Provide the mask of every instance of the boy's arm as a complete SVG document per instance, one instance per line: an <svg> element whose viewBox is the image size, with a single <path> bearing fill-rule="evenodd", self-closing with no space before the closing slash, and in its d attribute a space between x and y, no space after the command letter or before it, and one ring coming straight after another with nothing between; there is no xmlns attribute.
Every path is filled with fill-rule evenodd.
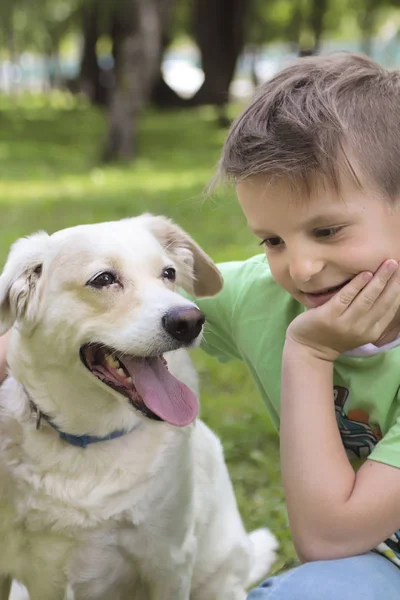
<svg viewBox="0 0 400 600"><path fill-rule="evenodd" d="M6 377L7 373L6 356L8 337L9 333L5 335L0 337L0 384L3 382Z"/></svg>
<svg viewBox="0 0 400 600"><path fill-rule="evenodd" d="M296 549L303 560L329 559L360 554L370 550L389 537L400 527L399 499L400 495L400 469L368 460L356 475L347 458L336 422L333 393L333 362L341 352L379 338L392 320L399 307L400 274L386 280L379 271L370 283L358 276L329 302L321 307L308 311L293 321L289 329L283 356L281 412L281 454L283 479L291 529Z"/></svg>

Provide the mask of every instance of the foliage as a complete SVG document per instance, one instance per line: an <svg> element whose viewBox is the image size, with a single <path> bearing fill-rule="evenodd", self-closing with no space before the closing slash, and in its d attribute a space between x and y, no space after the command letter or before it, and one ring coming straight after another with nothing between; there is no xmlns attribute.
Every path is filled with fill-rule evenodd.
<svg viewBox="0 0 400 600"><path fill-rule="evenodd" d="M2 0L0 7L0 15L3 26L0 33L3 46L9 46L11 35L15 51L20 52L27 50L35 50L46 53L57 45L65 35L79 26L79 20L80 0Z"/></svg>
<svg viewBox="0 0 400 600"><path fill-rule="evenodd" d="M247 26L247 33L246 37L248 42L254 44L258 45L276 40L288 40L288 30L291 19L299 0L270 0L268 3L263 0L252 0L252 4Z"/></svg>
<svg viewBox="0 0 400 600"><path fill-rule="evenodd" d="M17 51L34 50L45 52L61 43L71 32L80 33L81 23L80 14L83 6L88 7L92 1L100 5L105 23L111 10L115 9L116 4L127 0L3 0L0 4L0 47L10 48L10 40ZM312 39L310 27L315 0L249 0L250 8L246 25L246 43L258 45L278 40L295 41L299 37L306 39ZM349 36L355 38L360 36L364 27L371 27L371 33L375 34L383 19L386 20L400 8L400 0L355 0L351 3L341 0L329 0L324 21L324 34L334 38ZM177 0L169 34L170 41L191 37L192 33L192 20L193 0Z"/></svg>
<svg viewBox="0 0 400 600"><path fill-rule="evenodd" d="M313 10L320 4L319 0L268 0L252 0L251 4L252 8L247 28L247 42L254 44L260 44L278 40L283 41L295 42L300 39L312 45L313 32L312 27ZM355 0L351 4L345 0L329 0L323 21L325 37L336 39L346 38L352 40L358 40L365 32L365 27L369 27L368 35L375 35L381 25L392 17L396 19L400 5L400 0Z"/></svg>

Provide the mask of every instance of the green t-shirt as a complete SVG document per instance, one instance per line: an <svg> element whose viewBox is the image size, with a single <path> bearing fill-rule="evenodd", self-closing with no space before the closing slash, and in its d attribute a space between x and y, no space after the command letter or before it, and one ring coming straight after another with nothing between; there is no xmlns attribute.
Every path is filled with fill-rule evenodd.
<svg viewBox="0 0 400 600"><path fill-rule="evenodd" d="M265 255L259 255L245 261L225 263L219 266L224 279L224 288L216 297L195 300L206 316L207 324L203 349L223 362L234 358L242 360L247 366L261 395L273 423L279 430L281 364L286 330L290 322L306 309L273 281ZM357 466L365 457L400 468L400 344L391 349L369 356L362 357L341 355L334 364L334 395L337 420L343 442L350 460ZM387 541L382 551L400 565L400 537L395 533L395 539ZM311 386L311 381L305 383Z"/></svg>

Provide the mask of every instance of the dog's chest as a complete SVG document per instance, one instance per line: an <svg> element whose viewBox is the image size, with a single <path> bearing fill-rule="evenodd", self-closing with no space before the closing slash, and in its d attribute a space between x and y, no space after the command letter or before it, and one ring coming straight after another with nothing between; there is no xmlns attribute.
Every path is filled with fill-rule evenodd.
<svg viewBox="0 0 400 600"><path fill-rule="evenodd" d="M30 462L7 452L1 455L0 468L0 486L7 486L8 493L0 498L0 535L13 538L17 555L30 545L30 537L53 536L69 545L77 543L80 547L96 537L98 548L109 543L129 547L129 551L135 552L136 540L144 528L147 538L152 531L155 536L167 538L186 528L187 523L192 521L193 501L189 444L183 444L187 452L173 452L170 442L151 459L131 450L119 453L118 464L104 469L100 474L83 463L62 469L61 459L55 462L54 468L39 468L36 460ZM128 532L127 536L120 536L119 531ZM89 455L80 453L80 457Z"/></svg>
<svg viewBox="0 0 400 600"><path fill-rule="evenodd" d="M110 509L100 505L99 491L83 505L82 500L79 506L66 497L49 496L46 492L50 484L48 480L44 489L20 489L18 500L14 505L10 503L0 506L0 538L7 541L7 555L0 556L0 569L27 584L32 574L40 572L50 580L67 571L70 582L89 591L102 580L104 586L109 585L109 573L118 573L118 584L130 586L136 581L135 585L140 586L144 567L168 558L166 549L174 546L175 529L179 529L179 524L185 521L182 517L182 505L173 512L169 502L160 502L157 509L151 494L140 496L140 490L121 492L113 500L115 514L110 515ZM58 486L52 481L53 491ZM111 500L104 497L105 504ZM96 597L94 593L86 597ZM177 546L181 543L178 537Z"/></svg>
<svg viewBox="0 0 400 600"><path fill-rule="evenodd" d="M142 481L130 486L127 480L123 481L123 473L119 482L117 475L102 478L102 480L91 481L85 477L81 478L67 477L65 473L40 475L36 473L25 473L25 477L14 480L15 491L5 503L6 509L24 529L33 532L47 531L60 532L64 535L76 537L76 532L80 530L88 531L100 527L106 522L116 524L126 522L137 525L146 520L149 512L158 495L157 489L151 488ZM160 505L162 511L163 502Z"/></svg>

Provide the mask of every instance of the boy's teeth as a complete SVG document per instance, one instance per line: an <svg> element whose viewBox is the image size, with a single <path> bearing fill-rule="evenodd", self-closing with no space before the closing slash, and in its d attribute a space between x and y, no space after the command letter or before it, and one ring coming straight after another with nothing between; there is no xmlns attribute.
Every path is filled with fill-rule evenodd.
<svg viewBox="0 0 400 600"><path fill-rule="evenodd" d="M133 382L131 377L130 376L126 378L126 381L131 384Z"/></svg>
<svg viewBox="0 0 400 600"><path fill-rule="evenodd" d="M116 370L119 375L125 378L125 373L123 369L121 368L119 368Z"/></svg>

